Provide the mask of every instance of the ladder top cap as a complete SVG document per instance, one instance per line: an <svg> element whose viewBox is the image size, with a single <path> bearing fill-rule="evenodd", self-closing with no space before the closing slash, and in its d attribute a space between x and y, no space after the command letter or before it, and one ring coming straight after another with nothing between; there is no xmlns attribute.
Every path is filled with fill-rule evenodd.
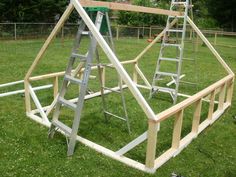
<svg viewBox="0 0 236 177"><path fill-rule="evenodd" d="M111 10L109 8L100 6L96 6L98 7L84 7L87 12L99 12L97 11L104 12L108 12Z"/></svg>

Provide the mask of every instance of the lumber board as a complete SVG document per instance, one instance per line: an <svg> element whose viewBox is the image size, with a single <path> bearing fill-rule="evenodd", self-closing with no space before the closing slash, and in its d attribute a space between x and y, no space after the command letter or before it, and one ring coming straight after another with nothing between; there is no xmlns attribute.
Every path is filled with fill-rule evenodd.
<svg viewBox="0 0 236 177"><path fill-rule="evenodd" d="M146 85L147 86L151 88L152 86L151 85L143 73L140 69L136 63L135 68L138 74L144 82Z"/></svg>
<svg viewBox="0 0 236 177"><path fill-rule="evenodd" d="M231 69L219 54L212 45L203 34L200 30L188 16L187 19L188 22L197 34L201 39L207 46L217 59L224 68L228 73L229 74L230 74L234 75L233 71Z"/></svg>
<svg viewBox="0 0 236 177"><path fill-rule="evenodd" d="M234 78L234 75L229 75L225 77L217 82L213 84L201 91L192 96L170 108L156 115L156 122L160 122L164 120L178 112L179 110L184 109L195 102L201 98L203 98L219 87L220 87L226 83Z"/></svg>
<svg viewBox="0 0 236 177"><path fill-rule="evenodd" d="M145 132L141 135L126 145L116 152L117 155L123 155L135 147L143 142L147 139L147 131Z"/></svg>
<svg viewBox="0 0 236 177"><path fill-rule="evenodd" d="M106 54L108 58L113 65L114 66L124 82L125 82L129 89L140 106L146 115L148 119L155 119L155 114L152 109L138 89L135 84L132 80L127 72L122 65L119 60L114 53L107 43L94 24L79 2L80 1L75 0L71 0L75 8L81 17L84 21L91 32L103 50Z"/></svg>
<svg viewBox="0 0 236 177"><path fill-rule="evenodd" d="M35 68L41 59L45 52L48 47L53 39L54 39L56 35L59 31L71 13L73 11L74 7L72 3L71 2L63 14L59 21L56 25L51 33L40 50L31 66L28 71L25 77L25 80L28 80L32 73Z"/></svg>
<svg viewBox="0 0 236 177"><path fill-rule="evenodd" d="M216 90L214 90L211 94L210 98L210 102L208 114L208 119L211 120L212 119L214 110L215 102Z"/></svg>
<svg viewBox="0 0 236 177"><path fill-rule="evenodd" d="M193 118L192 127L192 133L198 134L198 130L201 116L202 103L202 99L198 100L195 104L195 109ZM213 103L214 105L214 102Z"/></svg>
<svg viewBox="0 0 236 177"><path fill-rule="evenodd" d="M154 14L165 15L180 16L181 14L181 13L177 11L173 11L157 8L153 8L141 6L134 5L121 3L109 2L98 1L84 0L79 0L80 4L84 7L95 7L99 6L106 7L112 10L119 11L127 11L138 12Z"/></svg>
<svg viewBox="0 0 236 177"><path fill-rule="evenodd" d="M156 148L157 138L158 124L152 121L149 121L148 136L147 144L146 159L146 167L149 168L153 168L155 164Z"/></svg>
<svg viewBox="0 0 236 177"><path fill-rule="evenodd" d="M234 85L234 79L231 80L233 81L229 81L227 86L228 88L227 89L227 93L226 102L230 104L231 104L233 95Z"/></svg>
<svg viewBox="0 0 236 177"><path fill-rule="evenodd" d="M174 149L178 149L180 144L181 134L183 120L183 116L184 110L180 110L176 115L175 117L175 121L174 126L172 140L172 148Z"/></svg>
<svg viewBox="0 0 236 177"><path fill-rule="evenodd" d="M226 86L226 82L225 84L221 86L220 90L219 97L218 109L221 110L222 110L224 105L225 99Z"/></svg>
<svg viewBox="0 0 236 177"><path fill-rule="evenodd" d="M137 61L140 60L147 51L152 48L152 46L158 42L158 40L160 40L162 36L163 36L167 29L166 27L151 43L133 60ZM175 19L170 23L169 27L171 27L175 25L178 20L176 19Z"/></svg>
<svg viewBox="0 0 236 177"><path fill-rule="evenodd" d="M42 75L30 77L29 80L30 81L35 81L47 79L52 78L59 76L63 76L65 73L65 71L60 71L62 72L56 72ZM131 64L137 61L132 60L128 60L126 61L119 62L123 65L130 64ZM97 69L97 66L94 66L90 68L93 70ZM106 67L113 67L113 65L111 64L106 65L108 66L103 66ZM82 73L84 70L84 68L82 68L81 71ZM76 70L76 69L72 71L73 72L77 71Z"/></svg>

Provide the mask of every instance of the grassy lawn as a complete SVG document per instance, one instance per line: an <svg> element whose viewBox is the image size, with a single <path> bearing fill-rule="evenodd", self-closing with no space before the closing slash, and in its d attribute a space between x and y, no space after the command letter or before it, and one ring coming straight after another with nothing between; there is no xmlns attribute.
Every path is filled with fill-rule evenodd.
<svg viewBox="0 0 236 177"><path fill-rule="evenodd" d="M233 105L215 124L208 128L184 150L176 157L167 162L153 176L126 166L116 161L102 155L87 147L78 143L73 158L66 157L67 146L65 138L58 133L52 141L47 138L48 129L28 119L25 114L24 99L22 95L8 96L0 99L0 173L2 177L13 176L117 176L152 176L169 177L173 171L186 177L236 177L236 133L235 129L236 121L233 117L236 113L236 97L233 98ZM128 90L125 93L131 127L131 135L127 134L126 123L111 118L107 124L104 119L102 111L101 101L99 97L85 102L79 133L84 137L110 149L117 150L147 130L146 117ZM182 72L186 74L185 81L196 83L193 85L181 83L180 92L192 95L227 75L213 56L204 45L199 45L197 54L193 52L193 43L187 42L184 56L188 58L195 58L195 62L184 60ZM27 40L23 41L0 41L0 84L23 79L26 72L43 43L43 40ZM43 74L64 70L72 47L72 41L68 39L62 44L58 38L49 48L34 75ZM117 55L121 61L132 59L148 44L145 39L139 40L126 38L115 41ZM160 44L156 44L140 61L139 66L151 83L155 68ZM161 154L170 147L173 126L173 120L166 120L161 126L161 130L158 136L157 155ZM156 113L161 112L172 105L169 95L162 93L148 101L149 90L140 90ZM236 53L235 48L217 46L216 49L236 73ZM146 143L142 143L126 155L144 164ZM109 110L122 115L119 95L112 94L106 97L109 104ZM185 112L182 135L186 135L191 130L192 112L194 111L190 108ZM44 106L52 102L52 89L36 92ZM107 73L107 86L117 84L116 72L112 70ZM72 112L65 109L62 113L62 120L71 125ZM235 45L236 39L230 38L218 38L221 43ZM98 79L90 81L89 85L90 89L99 89ZM201 117L205 118L207 114L208 104L204 104ZM76 86L68 97L75 97L78 89ZM2 89L0 91L11 90L22 88L22 86L15 86L10 88ZM51 83L51 80L36 83L33 85ZM100 52L104 63L108 62L104 54ZM174 66L167 64L163 69L168 70ZM132 66L126 66L127 71L131 74ZM86 51L87 40L82 47L82 51ZM184 98L179 97L178 101L182 101ZM97 75L96 71L91 74Z"/></svg>

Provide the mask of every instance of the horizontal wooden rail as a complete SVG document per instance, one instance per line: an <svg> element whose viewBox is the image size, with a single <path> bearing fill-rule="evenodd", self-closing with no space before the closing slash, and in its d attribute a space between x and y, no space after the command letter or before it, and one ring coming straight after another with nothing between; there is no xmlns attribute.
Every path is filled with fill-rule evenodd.
<svg viewBox="0 0 236 177"><path fill-rule="evenodd" d="M232 96L233 89L234 75L229 75L224 78L182 102L168 109L157 115L157 121L150 120L149 122L147 151L146 158L146 167L148 168L157 169L171 158L177 155L195 138L207 127L216 121L224 112L231 104ZM165 152L156 159L156 149L157 139L158 133L156 128L160 122L169 118L174 116L174 123L172 135L172 144L170 148ZM184 137L181 136L183 124L184 117L184 113L185 109L194 104L194 109L192 121L192 127L191 132ZM200 123L202 112L202 107L203 99L208 95L210 99L208 113L204 120ZM215 111L215 104L216 94L219 94L218 103L218 107Z"/></svg>
<svg viewBox="0 0 236 177"><path fill-rule="evenodd" d="M61 71L63 72L57 72L43 75L35 76L29 78L29 81L34 81L47 79L56 77L63 76L65 73L65 71ZM126 61L119 62L124 65L135 63L137 62L134 60L128 60ZM113 65L112 64L108 64L107 67L113 67ZM97 69L97 66L93 66L92 69L93 70ZM83 72L84 68L80 71ZM105 65L101 67L106 67L106 65Z"/></svg>
<svg viewBox="0 0 236 177"><path fill-rule="evenodd" d="M182 102L156 115L156 120L150 120L153 121L160 122L173 115L183 109L184 109L197 101L201 98L203 98L209 95L209 94L217 89L222 86L229 82L233 82L234 76L235 75L229 75L215 83L203 90L190 97Z"/></svg>
<svg viewBox="0 0 236 177"><path fill-rule="evenodd" d="M139 12L155 14L164 15L180 16L181 14L180 12L167 10L158 8L153 8L140 6L128 4L121 3L107 2L99 1L83 0L79 0L80 4L85 7L95 7L99 6L106 7L112 10L122 11L126 11Z"/></svg>

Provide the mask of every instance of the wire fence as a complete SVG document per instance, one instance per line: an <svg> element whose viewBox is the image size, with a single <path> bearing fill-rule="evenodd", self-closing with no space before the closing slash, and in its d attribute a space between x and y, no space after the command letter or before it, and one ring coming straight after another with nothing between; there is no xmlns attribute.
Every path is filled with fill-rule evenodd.
<svg viewBox="0 0 236 177"><path fill-rule="evenodd" d="M0 23L0 40L10 40L29 39L44 38L50 34L56 23ZM111 26L112 31L115 38L119 41L119 38L130 37L139 39L142 38L153 38L155 35L160 33L164 28L163 26L151 26L147 27L145 26L139 27L131 26L117 25L115 26ZM236 32L228 32L221 29L202 29L202 31L206 37L211 38L211 42L215 45L221 45L221 40L218 38L222 37L236 38ZM77 30L79 24L71 23L66 23L58 35L62 39L70 37L73 37ZM189 27L186 35L191 39L193 35L192 31ZM233 43L231 46L234 47Z"/></svg>

